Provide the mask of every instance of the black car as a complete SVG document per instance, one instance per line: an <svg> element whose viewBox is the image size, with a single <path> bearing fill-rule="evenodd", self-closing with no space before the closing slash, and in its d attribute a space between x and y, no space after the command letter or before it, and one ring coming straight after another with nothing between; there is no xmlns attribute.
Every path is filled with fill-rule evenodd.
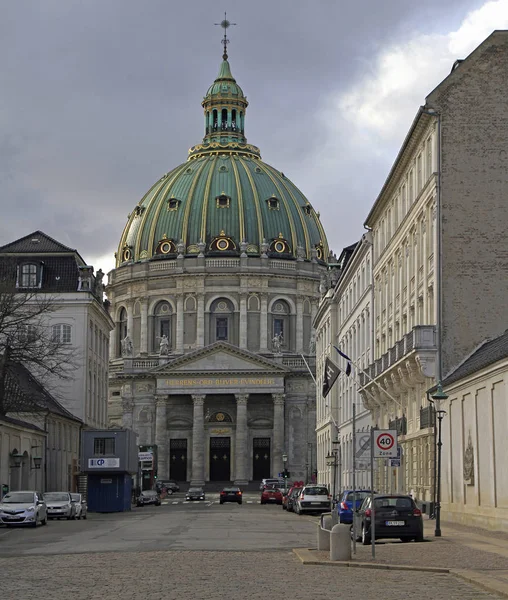
<svg viewBox="0 0 508 600"><path fill-rule="evenodd" d="M167 481L158 481L156 485L156 489L160 494L163 490L165 488L167 494L170 495L181 490L177 482L173 480L169 480Z"/></svg>
<svg viewBox="0 0 508 600"><path fill-rule="evenodd" d="M407 495L376 495L374 499L375 519L375 540L385 538L398 538L404 542L412 540L419 542L424 540L422 513L417 507L412 497ZM367 545L371 543L372 500L370 496L363 501L358 513L358 540Z"/></svg>
<svg viewBox="0 0 508 600"><path fill-rule="evenodd" d="M294 512L294 507L295 501L302 489L301 487L293 487L288 494L286 501L286 510L289 512Z"/></svg>
<svg viewBox="0 0 508 600"><path fill-rule="evenodd" d="M202 487L190 487L186 494L186 499L187 501L196 500L205 500L205 493Z"/></svg>
<svg viewBox="0 0 508 600"><path fill-rule="evenodd" d="M239 487L225 487L220 493L220 501L219 499L220 504L227 502L235 502L241 505L242 503L242 492Z"/></svg>
<svg viewBox="0 0 508 600"><path fill-rule="evenodd" d="M140 493L137 499L137 506L139 507L147 505L151 505L160 506L161 504L161 500L159 494L154 490L145 490Z"/></svg>

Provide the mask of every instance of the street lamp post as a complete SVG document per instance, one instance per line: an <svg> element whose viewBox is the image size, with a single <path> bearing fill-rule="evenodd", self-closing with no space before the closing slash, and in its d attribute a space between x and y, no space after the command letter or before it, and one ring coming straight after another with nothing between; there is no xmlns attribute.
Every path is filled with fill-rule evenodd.
<svg viewBox="0 0 508 600"><path fill-rule="evenodd" d="M435 513L436 518L435 529L435 537L441 537L441 475L442 453L442 419L447 412L441 408L441 403L447 400L448 396L444 393L441 382L438 382L436 392L432 396L436 406L436 411L438 422L437 461L437 487Z"/></svg>

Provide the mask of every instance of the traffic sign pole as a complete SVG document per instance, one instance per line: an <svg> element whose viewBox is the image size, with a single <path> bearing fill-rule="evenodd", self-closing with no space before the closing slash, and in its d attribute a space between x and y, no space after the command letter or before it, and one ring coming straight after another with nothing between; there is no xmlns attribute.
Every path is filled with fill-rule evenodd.
<svg viewBox="0 0 508 600"><path fill-rule="evenodd" d="M374 436L374 427L371 427L371 442L370 447L371 469L371 536L372 556L375 560L375 508L374 501L375 503L374 494Z"/></svg>
<svg viewBox="0 0 508 600"><path fill-rule="evenodd" d="M356 404L354 400L352 404L352 409L353 445L353 462L352 466L353 472L352 471L353 493L353 554L356 555L356 514L357 510L356 503Z"/></svg>

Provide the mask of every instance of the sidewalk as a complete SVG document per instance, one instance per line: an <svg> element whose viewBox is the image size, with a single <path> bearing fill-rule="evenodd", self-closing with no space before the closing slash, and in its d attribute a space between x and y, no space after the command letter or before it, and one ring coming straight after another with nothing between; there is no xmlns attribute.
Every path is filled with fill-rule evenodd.
<svg viewBox="0 0 508 600"><path fill-rule="evenodd" d="M293 550L304 564L327 564L333 566L339 566L430 571L447 572L466 580L492 592L508 597L508 534L484 530L445 522L441 524L442 537L438 538L434 537L435 521L424 519L425 543L403 543L397 540L381 540L376 545L376 559L372 559L372 550L370 546L363 546L359 542L356 547L356 553L348 563L333 562L329 560L329 553L315 550L299 549Z"/></svg>

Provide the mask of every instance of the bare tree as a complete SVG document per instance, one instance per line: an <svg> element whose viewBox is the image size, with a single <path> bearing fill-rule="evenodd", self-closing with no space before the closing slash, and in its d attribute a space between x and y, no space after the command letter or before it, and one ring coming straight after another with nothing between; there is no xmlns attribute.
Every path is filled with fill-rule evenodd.
<svg viewBox="0 0 508 600"><path fill-rule="evenodd" d="M31 400L22 393L9 374L9 365L22 364L43 385L48 381L58 379L69 379L76 365L77 353L75 348L64 339L61 330L53 331L48 322L51 315L59 306L58 297L35 291L18 291L10 276L0 276L0 414L21 410L39 409L36 399Z"/></svg>

